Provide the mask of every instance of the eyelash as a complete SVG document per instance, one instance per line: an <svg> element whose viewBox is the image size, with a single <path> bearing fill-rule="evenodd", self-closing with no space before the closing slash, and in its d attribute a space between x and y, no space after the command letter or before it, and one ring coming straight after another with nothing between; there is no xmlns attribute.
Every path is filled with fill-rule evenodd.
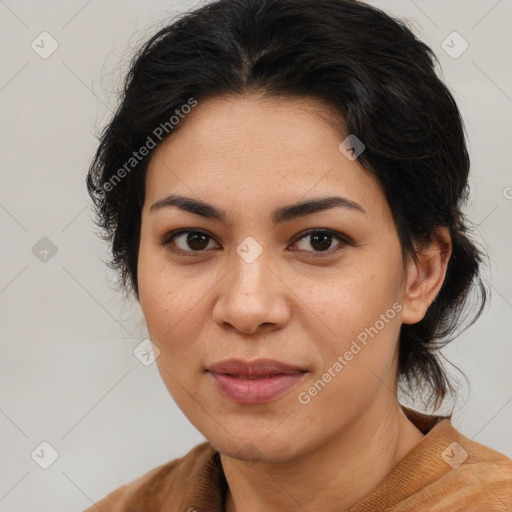
<svg viewBox="0 0 512 512"><path fill-rule="evenodd" d="M299 234L293 242L294 244L307 237L316 234L329 235L340 242L338 245L325 251L306 251L314 254L314 257L324 257L331 256L342 249L347 245L354 245L351 239L342 233L328 229L319 229L317 228L308 230ZM185 228L174 231L168 233L160 243L163 246L175 253L187 256L194 256L206 252L206 250L196 251L193 250L187 251L177 248L171 246L172 240L178 236L187 233L196 233L204 235L211 240L215 238L208 233L199 229L193 229Z"/></svg>

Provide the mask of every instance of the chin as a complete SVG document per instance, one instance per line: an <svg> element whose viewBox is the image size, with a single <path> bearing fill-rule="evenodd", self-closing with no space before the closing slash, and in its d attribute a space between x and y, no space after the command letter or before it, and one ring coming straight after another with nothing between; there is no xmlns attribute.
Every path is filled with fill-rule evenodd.
<svg viewBox="0 0 512 512"><path fill-rule="evenodd" d="M234 459L245 462L249 465L255 464L259 462L272 463L284 462L294 457L297 453L299 446L284 432L279 435L267 434L262 432L251 435L246 432L241 431L239 437L226 435L207 438L214 448L221 454Z"/></svg>

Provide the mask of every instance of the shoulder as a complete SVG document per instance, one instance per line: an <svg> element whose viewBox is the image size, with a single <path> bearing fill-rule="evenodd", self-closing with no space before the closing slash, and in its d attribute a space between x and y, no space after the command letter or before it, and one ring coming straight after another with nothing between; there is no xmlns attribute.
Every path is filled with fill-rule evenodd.
<svg viewBox="0 0 512 512"><path fill-rule="evenodd" d="M512 511L512 460L503 454L496 451L465 436L455 429L449 421L443 421L425 444L424 449L419 446L415 459L419 469L426 477L421 488L400 503L405 511L409 505L414 510L422 510L427 503L429 512L463 511L470 512Z"/></svg>
<svg viewBox="0 0 512 512"><path fill-rule="evenodd" d="M453 427L449 419L443 419L428 431L422 441L406 455L377 488L350 509L350 512L364 512L370 510L379 510L387 512L499 512L512 512L512 460L503 454L466 437Z"/></svg>
<svg viewBox="0 0 512 512"><path fill-rule="evenodd" d="M454 429L456 439L449 444L440 455L451 469L439 481L439 488L451 489L451 497L444 498L449 503L451 499L456 505L458 500L467 504L469 510L479 510L498 511L512 511L512 460L505 455L491 448L466 437Z"/></svg>
<svg viewBox="0 0 512 512"><path fill-rule="evenodd" d="M126 512L133 510L143 510L148 511L159 510L171 493L179 492L185 479L189 481L192 476L205 468L216 452L208 442L204 442L195 447L182 457L163 464L151 470L134 480L114 490L102 499L89 507L83 512L96 512L100 510L104 512Z"/></svg>

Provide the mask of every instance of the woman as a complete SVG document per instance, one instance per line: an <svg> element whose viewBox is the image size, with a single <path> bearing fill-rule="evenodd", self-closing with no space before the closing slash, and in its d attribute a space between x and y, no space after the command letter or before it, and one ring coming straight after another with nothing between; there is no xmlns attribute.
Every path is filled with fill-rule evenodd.
<svg viewBox="0 0 512 512"><path fill-rule="evenodd" d="M435 55L404 24L367 5L350 0L219 0L189 13L158 32L140 50L128 74L121 106L103 133L87 182L122 281L140 302L163 381L183 413L208 441L115 491L87 510L126 511L402 511L511 510L512 460L465 437L452 426L449 416L422 414L398 403L399 390L419 398L435 412L452 390L439 359L439 349L468 317L465 308L470 290L479 290L482 307L486 294L478 276L482 256L471 240L461 208L466 197L469 163L461 117L452 96L435 74Z"/></svg>

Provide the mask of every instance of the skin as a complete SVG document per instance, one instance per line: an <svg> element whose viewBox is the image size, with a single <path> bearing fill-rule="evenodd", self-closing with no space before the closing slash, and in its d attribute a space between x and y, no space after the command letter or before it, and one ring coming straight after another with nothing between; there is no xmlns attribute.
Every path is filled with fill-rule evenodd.
<svg viewBox="0 0 512 512"><path fill-rule="evenodd" d="M319 99L269 98L253 93L241 96L217 97L201 101L180 124L178 130L156 149L148 169L138 265L139 299L152 341L162 351L156 362L166 387L184 414L220 453L229 488L225 510L243 512L294 510L301 506L310 511L343 511L369 493L424 436L400 410L396 396L397 352L400 324L419 322L442 286L450 253L449 235L442 228L430 246L423 249L418 260L404 259L390 209L378 184L357 161L349 161L337 147L346 136L342 121ZM228 358L248 359L269 358L308 369L299 385L267 403L257 405L235 404L219 394L205 368ZM402 308L307 405L298 402L298 394L312 386L364 329L374 325L397 302ZM365 213L340 206L272 225L272 210L301 201L332 195L342 196L360 205ZM201 200L226 211L228 222L204 218L174 206L151 210L151 206L173 193ZM331 229L351 238L347 244L333 237L328 252L322 252L309 236L300 233L309 229ZM186 234L174 238L168 246L162 244L169 232L183 228L205 231L209 236L199 251L187 244ZM257 241L263 252L249 264L235 250L248 235ZM173 252L172 248L189 252L183 255Z"/></svg>

